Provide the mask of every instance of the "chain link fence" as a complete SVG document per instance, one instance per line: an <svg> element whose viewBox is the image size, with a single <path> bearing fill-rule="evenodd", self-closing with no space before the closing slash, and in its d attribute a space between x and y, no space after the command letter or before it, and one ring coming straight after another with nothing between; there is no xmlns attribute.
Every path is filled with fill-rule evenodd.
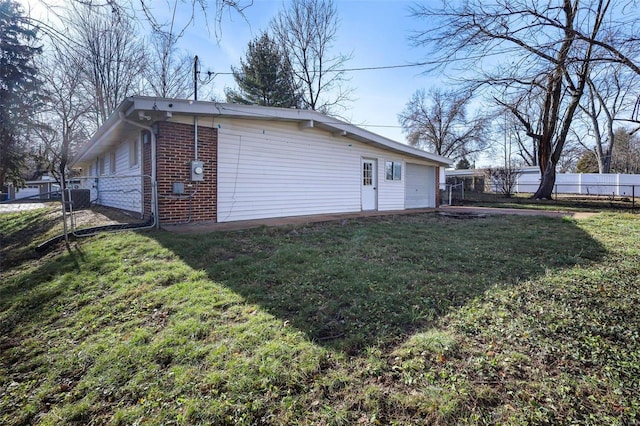
<svg viewBox="0 0 640 426"><path fill-rule="evenodd" d="M43 244L73 237L93 235L99 232L149 228L155 226L155 218L152 213L152 203L155 198L154 189L150 176L140 175L122 176L115 175L111 176L90 176L76 177L68 181L64 192L59 185L52 185L49 192L39 191L33 194L23 192L19 197L0 202L0 221L3 214L23 215L27 218L36 214L48 224L45 230L41 230L42 235L38 239Z"/></svg>
<svg viewBox="0 0 640 426"><path fill-rule="evenodd" d="M562 207L567 207L619 210L636 212L640 210L640 184L620 184L615 182L605 183L563 180L557 182L554 187L553 199L549 203ZM510 195L504 195L491 181L487 176L477 175L476 176L448 177L446 181L446 189L440 192L443 204L457 205L491 203L512 204L530 204L532 196L538 187L538 183L519 183L514 186L514 193Z"/></svg>

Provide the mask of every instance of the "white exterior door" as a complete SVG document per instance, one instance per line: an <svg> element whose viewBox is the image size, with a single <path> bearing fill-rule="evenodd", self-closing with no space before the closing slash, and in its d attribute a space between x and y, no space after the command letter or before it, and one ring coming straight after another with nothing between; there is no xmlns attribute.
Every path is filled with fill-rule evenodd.
<svg viewBox="0 0 640 426"><path fill-rule="evenodd" d="M405 208L431 208L435 207L435 191L436 187L435 180L435 167L416 164L407 163L405 177Z"/></svg>
<svg viewBox="0 0 640 426"><path fill-rule="evenodd" d="M370 210L377 210L377 161L373 159L362 159L361 176L361 205L363 211Z"/></svg>

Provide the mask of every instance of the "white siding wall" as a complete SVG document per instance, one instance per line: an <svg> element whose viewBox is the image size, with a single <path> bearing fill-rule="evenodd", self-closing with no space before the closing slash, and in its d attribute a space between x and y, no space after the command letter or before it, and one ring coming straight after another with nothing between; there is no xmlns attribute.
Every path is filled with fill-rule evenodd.
<svg viewBox="0 0 640 426"><path fill-rule="evenodd" d="M38 196L40 193L40 189L38 188L17 188L15 194L15 199L19 199Z"/></svg>
<svg viewBox="0 0 640 426"><path fill-rule="evenodd" d="M406 163L395 154L387 153L383 151L374 150L378 160L378 210L382 211L389 210L402 210L404 207L405 187L406 169ZM402 162L402 180L386 180L386 170L385 172L386 161ZM365 149L372 149L364 145L360 145Z"/></svg>
<svg viewBox="0 0 640 426"><path fill-rule="evenodd" d="M139 213L143 213L143 200L142 195L143 185L141 175L141 164L131 167L130 162L130 142L126 141L114 147L116 154L116 164L115 173L112 173L110 151L103 153L105 163L104 174L100 174L99 159L88 165L87 173L80 181L80 188L91 190L91 201L97 204ZM138 158L142 159L141 152Z"/></svg>
<svg viewBox="0 0 640 426"><path fill-rule="evenodd" d="M404 181L386 181L384 173L385 159L397 160L397 154L388 159L388 153L344 137L334 137L330 133L316 129L299 130L297 124L278 123L263 121L242 121L220 120L218 124L218 222L260 218L361 211L361 158L372 158L377 160L378 194L378 210L399 210L404 208Z"/></svg>

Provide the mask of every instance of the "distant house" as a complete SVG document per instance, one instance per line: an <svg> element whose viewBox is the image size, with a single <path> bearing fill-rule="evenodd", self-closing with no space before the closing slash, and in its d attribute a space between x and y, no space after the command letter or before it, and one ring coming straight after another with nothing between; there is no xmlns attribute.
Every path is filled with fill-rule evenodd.
<svg viewBox="0 0 640 426"><path fill-rule="evenodd" d="M138 210L146 215L156 213L162 225L187 221L228 221L332 213L367 211L389 211L438 206L440 169L451 165L450 160L391 140L329 116L314 111L184 100L133 97L125 100L76 156L71 166L82 169L82 175L97 177L91 185L92 199L101 204L120 208L118 195L109 196L101 187L104 181L100 176L129 176L121 181L140 186L139 196ZM136 180L136 175L149 177Z"/></svg>
<svg viewBox="0 0 640 426"><path fill-rule="evenodd" d="M12 185L8 185L8 200L26 199L42 201L43 200L58 199L56 195L60 188L55 179L52 177L45 174L40 179L36 180L24 181L24 188L17 188Z"/></svg>

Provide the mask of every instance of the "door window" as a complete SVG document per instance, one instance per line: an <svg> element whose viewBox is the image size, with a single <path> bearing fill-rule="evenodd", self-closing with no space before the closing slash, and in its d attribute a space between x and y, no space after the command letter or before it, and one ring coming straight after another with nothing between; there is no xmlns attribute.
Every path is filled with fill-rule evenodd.
<svg viewBox="0 0 640 426"><path fill-rule="evenodd" d="M369 162L363 162L363 186L369 186L373 185L373 164Z"/></svg>

